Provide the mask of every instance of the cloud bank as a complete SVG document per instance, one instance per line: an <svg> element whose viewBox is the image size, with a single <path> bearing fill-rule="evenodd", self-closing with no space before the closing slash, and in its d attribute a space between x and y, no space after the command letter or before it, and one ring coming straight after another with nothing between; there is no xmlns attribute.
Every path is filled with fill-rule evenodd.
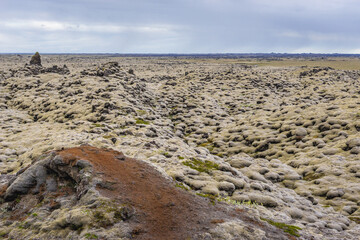
<svg viewBox="0 0 360 240"><path fill-rule="evenodd" d="M219 53L278 52L359 53L360 45L360 33L357 26L360 19L360 2L353 0L310 0L294 1L276 0L272 1L262 0L138 0L60 0L56 1L36 0L31 1L21 0L2 0L0 11L0 53L37 51L51 53L101 53Z"/></svg>

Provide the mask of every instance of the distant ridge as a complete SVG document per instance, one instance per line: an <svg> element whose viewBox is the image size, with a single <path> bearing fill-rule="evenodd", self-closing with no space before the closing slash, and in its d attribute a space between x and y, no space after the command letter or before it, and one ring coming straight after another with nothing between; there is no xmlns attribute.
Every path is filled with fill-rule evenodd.
<svg viewBox="0 0 360 240"><path fill-rule="evenodd" d="M98 55L114 57L180 57L203 58L287 58L310 58L333 57L360 57L360 54L354 54L334 53L328 54L330 53L40 53L43 55L90 55L88 56ZM0 53L0 55L31 55L34 53Z"/></svg>

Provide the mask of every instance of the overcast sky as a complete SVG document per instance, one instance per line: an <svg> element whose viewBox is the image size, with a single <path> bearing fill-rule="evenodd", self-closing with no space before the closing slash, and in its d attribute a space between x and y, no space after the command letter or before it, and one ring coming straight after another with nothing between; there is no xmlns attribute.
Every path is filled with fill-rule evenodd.
<svg viewBox="0 0 360 240"><path fill-rule="evenodd" d="M16 52L65 53L222 53L279 52L300 53L304 52L323 53L360 53L360 0L355 0L0 0L0 53Z"/></svg>

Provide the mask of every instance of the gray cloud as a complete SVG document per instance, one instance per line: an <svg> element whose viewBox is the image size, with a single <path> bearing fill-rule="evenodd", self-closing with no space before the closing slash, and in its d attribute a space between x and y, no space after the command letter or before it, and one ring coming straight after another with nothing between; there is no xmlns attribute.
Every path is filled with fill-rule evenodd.
<svg viewBox="0 0 360 240"><path fill-rule="evenodd" d="M146 0L62 0L55 1L38 0L2 0L0 11L0 52L88 52L159 53L258 52L329 52L360 53L360 33L357 29L359 18L360 3L355 0L305 0L299 1L277 0L270 1L266 0Z"/></svg>

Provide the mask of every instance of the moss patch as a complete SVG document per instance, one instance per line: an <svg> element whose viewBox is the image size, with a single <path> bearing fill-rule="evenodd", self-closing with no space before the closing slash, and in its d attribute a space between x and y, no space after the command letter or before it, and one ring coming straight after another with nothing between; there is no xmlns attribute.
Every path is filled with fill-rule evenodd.
<svg viewBox="0 0 360 240"><path fill-rule="evenodd" d="M326 175L323 173L310 173L306 175L303 179L307 181L312 181L323 177Z"/></svg>
<svg viewBox="0 0 360 240"><path fill-rule="evenodd" d="M184 163L182 164L200 172L203 172L208 173L212 170L217 170L219 166L219 165L210 161L206 160L207 161L203 161L193 158L190 160L182 162Z"/></svg>
<svg viewBox="0 0 360 240"><path fill-rule="evenodd" d="M183 189L187 191L190 189L187 187L182 183L176 183L175 187L177 187Z"/></svg>
<svg viewBox="0 0 360 240"><path fill-rule="evenodd" d="M105 139L110 139L114 137L111 135L106 135L102 137Z"/></svg>
<svg viewBox="0 0 360 240"><path fill-rule="evenodd" d="M207 148L211 153L214 149L214 146L212 142L210 141L208 142L206 142L198 145L198 147L202 147Z"/></svg>
<svg viewBox="0 0 360 240"><path fill-rule="evenodd" d="M166 157L172 157L170 156L172 155L167 152L162 152L162 155Z"/></svg>
<svg viewBox="0 0 360 240"><path fill-rule="evenodd" d="M105 125L104 124L94 123L93 126L96 127L100 127L98 128L105 127Z"/></svg>
<svg viewBox="0 0 360 240"><path fill-rule="evenodd" d="M151 123L142 119L138 119L140 118L136 119L134 120L136 120L136 124L143 124L148 125Z"/></svg>
<svg viewBox="0 0 360 240"><path fill-rule="evenodd" d="M206 198L208 198L213 205L215 205L215 204L217 200L217 196L210 194L196 193L196 195Z"/></svg>
<svg viewBox="0 0 360 240"><path fill-rule="evenodd" d="M145 110L138 110L136 111L140 117L141 116L148 114L147 113Z"/></svg>
<svg viewBox="0 0 360 240"><path fill-rule="evenodd" d="M252 207L250 208L255 208L260 205L261 206L263 206L264 205L260 203L260 204L255 201L251 200L245 201L241 201L233 200L229 197L220 197L216 200L220 202L225 202L232 205L243 206Z"/></svg>
<svg viewBox="0 0 360 240"><path fill-rule="evenodd" d="M288 233L293 236L299 237L298 230L302 230L302 228L292 225L288 225L284 223L279 222L275 222L269 219L261 218L260 219L264 221L265 221L274 226L281 229L285 232Z"/></svg>
<svg viewBox="0 0 360 240"><path fill-rule="evenodd" d="M87 233L83 236L87 239L98 239L98 236L94 234Z"/></svg>
<svg viewBox="0 0 360 240"><path fill-rule="evenodd" d="M358 224L360 224L360 217L356 217L353 216L349 217L349 219L357 223Z"/></svg>

